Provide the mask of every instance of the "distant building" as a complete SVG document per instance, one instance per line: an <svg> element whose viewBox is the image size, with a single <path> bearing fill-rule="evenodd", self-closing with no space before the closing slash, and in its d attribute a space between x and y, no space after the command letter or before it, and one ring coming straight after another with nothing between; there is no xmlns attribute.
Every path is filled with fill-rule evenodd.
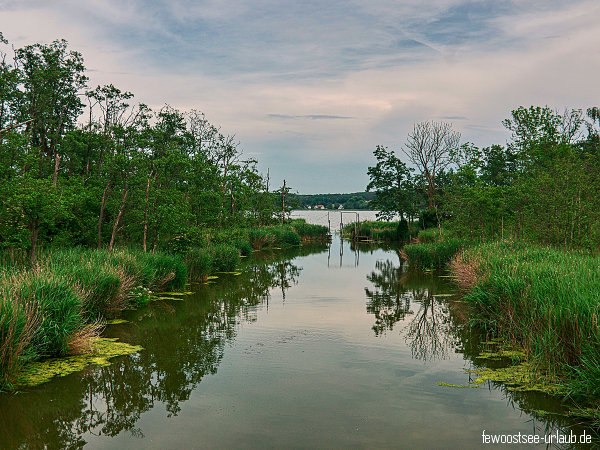
<svg viewBox="0 0 600 450"><path fill-rule="evenodd" d="M325 209L324 205L317 205L316 204L315 209Z"/></svg>
<svg viewBox="0 0 600 450"><path fill-rule="evenodd" d="M344 206L340 204L338 208L338 210L343 210L344 208L342 207Z"/></svg>

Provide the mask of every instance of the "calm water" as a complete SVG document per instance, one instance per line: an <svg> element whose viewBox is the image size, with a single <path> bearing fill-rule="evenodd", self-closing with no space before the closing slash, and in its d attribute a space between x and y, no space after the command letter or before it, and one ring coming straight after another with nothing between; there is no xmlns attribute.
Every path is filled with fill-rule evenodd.
<svg viewBox="0 0 600 450"><path fill-rule="evenodd" d="M139 354L115 359L110 367L93 367L16 395L0 395L0 448L88 446L96 448L481 448L483 430L492 433L544 433L561 424L559 416L538 416L528 413L533 408L560 412L559 404L540 395L514 395L499 386L483 385L473 390L439 386L439 382L467 385L473 356L478 350L478 337L464 331L461 304L444 295L454 292L446 278L405 273L394 249L355 248L335 238L331 246L306 247L296 251L256 254L239 276L222 274L214 284L192 286L193 294L180 301L155 302L143 309L125 314L130 323L108 326L106 334L145 347Z"/></svg>
<svg viewBox="0 0 600 450"><path fill-rule="evenodd" d="M339 230L341 223L345 224L357 221L373 221L378 219L376 217L377 211L371 210L295 210L290 213L291 218L303 218L309 223L327 226L333 231Z"/></svg>

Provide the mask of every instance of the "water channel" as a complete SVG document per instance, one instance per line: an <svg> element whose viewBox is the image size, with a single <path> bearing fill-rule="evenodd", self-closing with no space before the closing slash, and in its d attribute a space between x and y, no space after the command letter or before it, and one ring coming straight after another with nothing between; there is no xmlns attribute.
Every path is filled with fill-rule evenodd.
<svg viewBox="0 0 600 450"><path fill-rule="evenodd" d="M106 327L105 335L144 347L140 353L114 359L109 367L92 367L17 394L0 394L0 448L77 447L87 444L94 448L482 448L482 432L544 434L571 423L564 417L534 411L561 412L561 404L540 394L512 393L500 385L487 384L462 389L439 384L468 385L477 364L480 337L463 326L467 318L449 279L438 275L406 272L395 248L356 246L335 236L331 245L307 246L289 251L260 252L247 259L241 275L221 274L212 283L192 285L182 301L165 300L123 315L129 322Z"/></svg>

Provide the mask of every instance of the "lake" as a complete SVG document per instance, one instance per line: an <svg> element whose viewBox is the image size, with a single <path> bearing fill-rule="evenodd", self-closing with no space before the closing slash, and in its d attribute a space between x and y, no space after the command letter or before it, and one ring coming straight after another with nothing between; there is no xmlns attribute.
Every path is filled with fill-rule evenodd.
<svg viewBox="0 0 600 450"><path fill-rule="evenodd" d="M569 433L570 419L547 412L563 412L559 402L540 394L513 392L489 382L470 389L444 385L468 386L474 377L470 370L484 363L476 359L484 339L464 326L468 318L449 278L438 275L406 272L394 247L358 247L335 236L330 245L314 245L288 251L258 252L248 259L241 274L218 274L219 278L207 284L191 285L181 301L164 300L124 314L127 323L106 326L105 335L144 347L140 353L114 359L109 367L92 367L20 393L0 395L0 448L76 447L117 448L482 448L482 433L526 434ZM574 428L579 435L587 430Z"/></svg>

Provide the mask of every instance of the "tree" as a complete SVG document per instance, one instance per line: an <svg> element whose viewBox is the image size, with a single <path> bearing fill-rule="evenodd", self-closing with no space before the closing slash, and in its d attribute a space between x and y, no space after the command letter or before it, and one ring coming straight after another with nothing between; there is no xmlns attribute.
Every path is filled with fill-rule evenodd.
<svg viewBox="0 0 600 450"><path fill-rule="evenodd" d="M426 192L429 208L435 211L441 238L441 227L439 217L437 197L437 189L439 177L448 167L452 162L455 155L459 148L460 138L460 133L453 130L450 123L432 121L418 123L414 125L413 131L409 133L403 152L424 178L426 182Z"/></svg>
<svg viewBox="0 0 600 450"><path fill-rule="evenodd" d="M366 190L376 192L376 198L371 201L371 206L379 210L377 217L386 220L392 219L395 215L399 215L403 218L406 216L412 217L415 212L413 198L415 193L414 186L411 176L411 170L400 159L396 157L395 153L382 146L377 146L373 154L377 160L377 165L368 168L368 173L370 180Z"/></svg>

